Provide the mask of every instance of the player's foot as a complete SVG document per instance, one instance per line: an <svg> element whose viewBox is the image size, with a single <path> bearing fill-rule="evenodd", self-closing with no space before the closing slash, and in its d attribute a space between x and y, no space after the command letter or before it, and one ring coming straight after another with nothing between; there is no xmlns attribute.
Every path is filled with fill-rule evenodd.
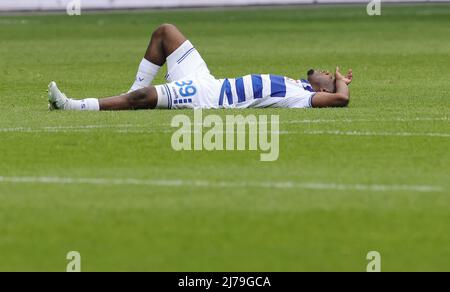
<svg viewBox="0 0 450 292"><path fill-rule="evenodd" d="M67 107L69 103L69 98L63 93L59 90L55 82L53 81L49 84L48 89L49 110L63 110L67 109Z"/></svg>

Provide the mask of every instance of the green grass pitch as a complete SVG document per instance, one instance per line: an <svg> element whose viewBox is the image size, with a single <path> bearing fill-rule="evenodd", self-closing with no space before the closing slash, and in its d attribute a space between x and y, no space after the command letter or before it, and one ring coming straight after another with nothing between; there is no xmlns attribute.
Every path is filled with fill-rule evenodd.
<svg viewBox="0 0 450 292"><path fill-rule="evenodd" d="M82 271L366 271L366 254L372 250L381 252L383 271L450 270L450 130L449 121L450 57L450 5L382 6L382 17L368 17L363 6L343 6L210 10L196 11L186 10L101 13L70 17L64 15L0 16L0 271L66 271L66 253L73 250L81 252ZM192 116L191 111L88 112L48 112L46 100L46 87L49 81L56 80L65 93L75 98L109 96L128 90L153 29L159 24L167 22L177 24L197 47L216 77L235 77L253 73L273 73L299 78L311 67L333 69L335 65L355 70L351 105L347 109L208 111L217 114L278 114L280 118L280 159L273 163L259 162L259 152L174 152L170 146L170 123L173 116L182 113ZM88 178L103 179L111 183L115 178L157 182L181 180L181 185L105 183L79 180ZM292 187L267 187L278 182L292 182ZM59 178L59 181L34 181L45 177ZM194 185L197 180L206 181L210 186ZM164 82L162 73L154 83Z"/></svg>

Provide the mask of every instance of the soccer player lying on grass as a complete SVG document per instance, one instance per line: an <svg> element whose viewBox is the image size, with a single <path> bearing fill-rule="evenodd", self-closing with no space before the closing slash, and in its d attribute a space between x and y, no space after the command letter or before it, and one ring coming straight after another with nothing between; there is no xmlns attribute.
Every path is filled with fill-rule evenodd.
<svg viewBox="0 0 450 292"><path fill-rule="evenodd" d="M307 80L294 80L286 77L273 75L249 75L234 79L216 79L210 72L205 62L194 47L174 25L163 24L153 34L148 48L144 58L140 64L135 82L129 92L118 96L101 99L90 98L81 100L68 99L58 88L55 82L51 82L49 86L49 109L54 110L120 110L143 109L226 108L299 108L322 107L343 107L348 105L350 96L348 86L353 78L351 69L344 77L336 67L335 77L328 72L313 70L309 70ZM156 86L150 85L165 61L168 65L167 84Z"/></svg>

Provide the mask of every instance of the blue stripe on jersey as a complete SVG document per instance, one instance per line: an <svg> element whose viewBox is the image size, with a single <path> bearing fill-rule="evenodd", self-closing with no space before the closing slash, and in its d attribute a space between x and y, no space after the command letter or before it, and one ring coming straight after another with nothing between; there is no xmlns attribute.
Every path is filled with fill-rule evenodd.
<svg viewBox="0 0 450 292"><path fill-rule="evenodd" d="M253 93L254 98L262 98L263 85L262 82L262 76L260 75L252 75L252 79Z"/></svg>
<svg viewBox="0 0 450 292"><path fill-rule="evenodd" d="M286 95L286 88L285 77L281 76L274 75L270 75L271 87L271 97L285 97Z"/></svg>
<svg viewBox="0 0 450 292"><path fill-rule="evenodd" d="M227 78L227 83L226 92L229 106L230 105L234 104L233 103L233 96L231 88L231 85L228 79Z"/></svg>
<svg viewBox="0 0 450 292"><path fill-rule="evenodd" d="M235 81L236 90L238 97L238 101L239 103L244 102L246 101L245 92L244 81L242 76L241 78L237 78Z"/></svg>
<svg viewBox="0 0 450 292"><path fill-rule="evenodd" d="M226 94L228 103L230 105L234 104L233 103L233 97L231 89L231 85L228 79L225 79L222 86L219 101L219 106L222 106L223 104L224 95Z"/></svg>

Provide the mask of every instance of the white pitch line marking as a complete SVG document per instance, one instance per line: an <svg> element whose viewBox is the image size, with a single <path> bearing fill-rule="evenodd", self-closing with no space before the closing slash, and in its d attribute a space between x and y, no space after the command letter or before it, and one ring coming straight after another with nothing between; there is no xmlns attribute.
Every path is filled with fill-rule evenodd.
<svg viewBox="0 0 450 292"><path fill-rule="evenodd" d="M294 120L281 122L284 123L288 124L305 123L309 123L313 124L318 123L347 123L368 122L368 123L372 122L376 123L381 122L407 122L430 121L450 121L449 118L445 118L444 117L440 118L410 118L406 119L406 118L383 119L326 119Z"/></svg>
<svg viewBox="0 0 450 292"><path fill-rule="evenodd" d="M349 131L332 130L328 131L314 131L308 130L306 131L267 131L272 134L287 135L332 135L355 136L382 136L405 137L431 137L450 138L450 133L425 133L403 132L371 132ZM150 130L128 129L114 131L117 133L126 134L141 134L164 133L173 133L175 130ZM230 133L241 134L243 133L238 131L233 132L219 131L218 134L225 134ZM185 132L188 134L195 134L196 130L191 132Z"/></svg>
<svg viewBox="0 0 450 292"><path fill-rule="evenodd" d="M39 127L35 128L31 127L20 127L4 128L0 128L0 132L23 132L28 133L51 132L61 132L65 131L68 132L72 130L75 131L79 131L101 129L131 128L141 128L146 127L149 125L127 124L115 124L110 125L83 125L65 126L43 127ZM381 122L406 122L429 121L450 121L450 119L445 117L437 118L414 118L406 119L402 118L390 119L324 119L315 119L293 120L281 121L280 124L310 124L333 123L347 123L368 122L372 122L376 123ZM170 127L170 124L163 124L166 126Z"/></svg>
<svg viewBox="0 0 450 292"><path fill-rule="evenodd" d="M138 125L128 124L117 124L115 125L85 125L65 126L43 127L34 128L30 127L26 127L4 128L0 128L0 132L21 132L30 133L49 132L68 131L75 130L73 131L82 130L108 129L124 128L131 127L135 127Z"/></svg>
<svg viewBox="0 0 450 292"><path fill-rule="evenodd" d="M30 127L0 128L0 133L11 133L15 132L22 133L89 133L101 129L111 130L113 132L123 134L140 134L163 133L172 133L175 131L167 125L168 129L163 130L153 129L145 129L149 125L129 124L115 124L111 125L86 125L43 127L34 128ZM450 137L450 133L428 133L406 132L374 132L330 130L308 130L304 131L281 131L277 134L284 135L333 135L356 136L388 136L411 137L437 137L446 138ZM405 119L401 118L393 119L354 119L332 120L326 120L322 119L312 120L307 119L303 120L290 120L281 122L281 124L310 124L331 123L346 122L344 123L361 122L404 122L427 121L449 121L449 118L421 118Z"/></svg>
<svg viewBox="0 0 450 292"><path fill-rule="evenodd" d="M196 180L151 180L126 178L122 179L106 178L80 178L58 177L39 177L17 176L0 176L0 183L19 184L33 184L68 185L80 185L84 184L91 185L107 185L111 186L118 185L151 186L180 187L192 187L203 188L207 187L218 188L243 188L248 187L263 188L286 189L309 189L314 190L361 191L387 192L392 191L427 192L442 192L443 188L439 186L425 185L395 185L373 184L341 184L313 182L297 182L293 181L277 182L272 181L260 182L256 181L250 182L232 182L218 181Z"/></svg>
<svg viewBox="0 0 450 292"><path fill-rule="evenodd" d="M333 135L356 136L389 136L412 137L446 137L444 138L450 137L450 133L425 133L403 132L371 132L349 131L343 131L337 130L323 131L320 130L316 131L309 131L299 132L308 135ZM287 133L292 133L291 131ZM279 133L282 134L282 132Z"/></svg>
<svg viewBox="0 0 450 292"><path fill-rule="evenodd" d="M304 131L268 131L272 134L287 135L330 135L353 136L363 136L372 137L381 136L404 137L427 137L450 138L450 133L444 133L432 132L428 133L410 132L374 132L352 131L330 130L308 130ZM120 129L116 129L112 127L100 127L96 128L94 127L84 128L80 127L76 128L60 128L38 129L31 129L23 128L16 130L20 128L10 129L6 129L9 131L3 131L0 128L0 132L39 133L95 133L94 129L112 129L111 133L128 134L154 134L161 133L170 134L174 133L175 129L169 130L170 129L165 130L145 129L132 128L127 126ZM229 132L219 131L218 134L226 134ZM235 130L234 134L240 134L241 132ZM185 133L195 134L195 131ZM209 129L205 129L206 132Z"/></svg>

